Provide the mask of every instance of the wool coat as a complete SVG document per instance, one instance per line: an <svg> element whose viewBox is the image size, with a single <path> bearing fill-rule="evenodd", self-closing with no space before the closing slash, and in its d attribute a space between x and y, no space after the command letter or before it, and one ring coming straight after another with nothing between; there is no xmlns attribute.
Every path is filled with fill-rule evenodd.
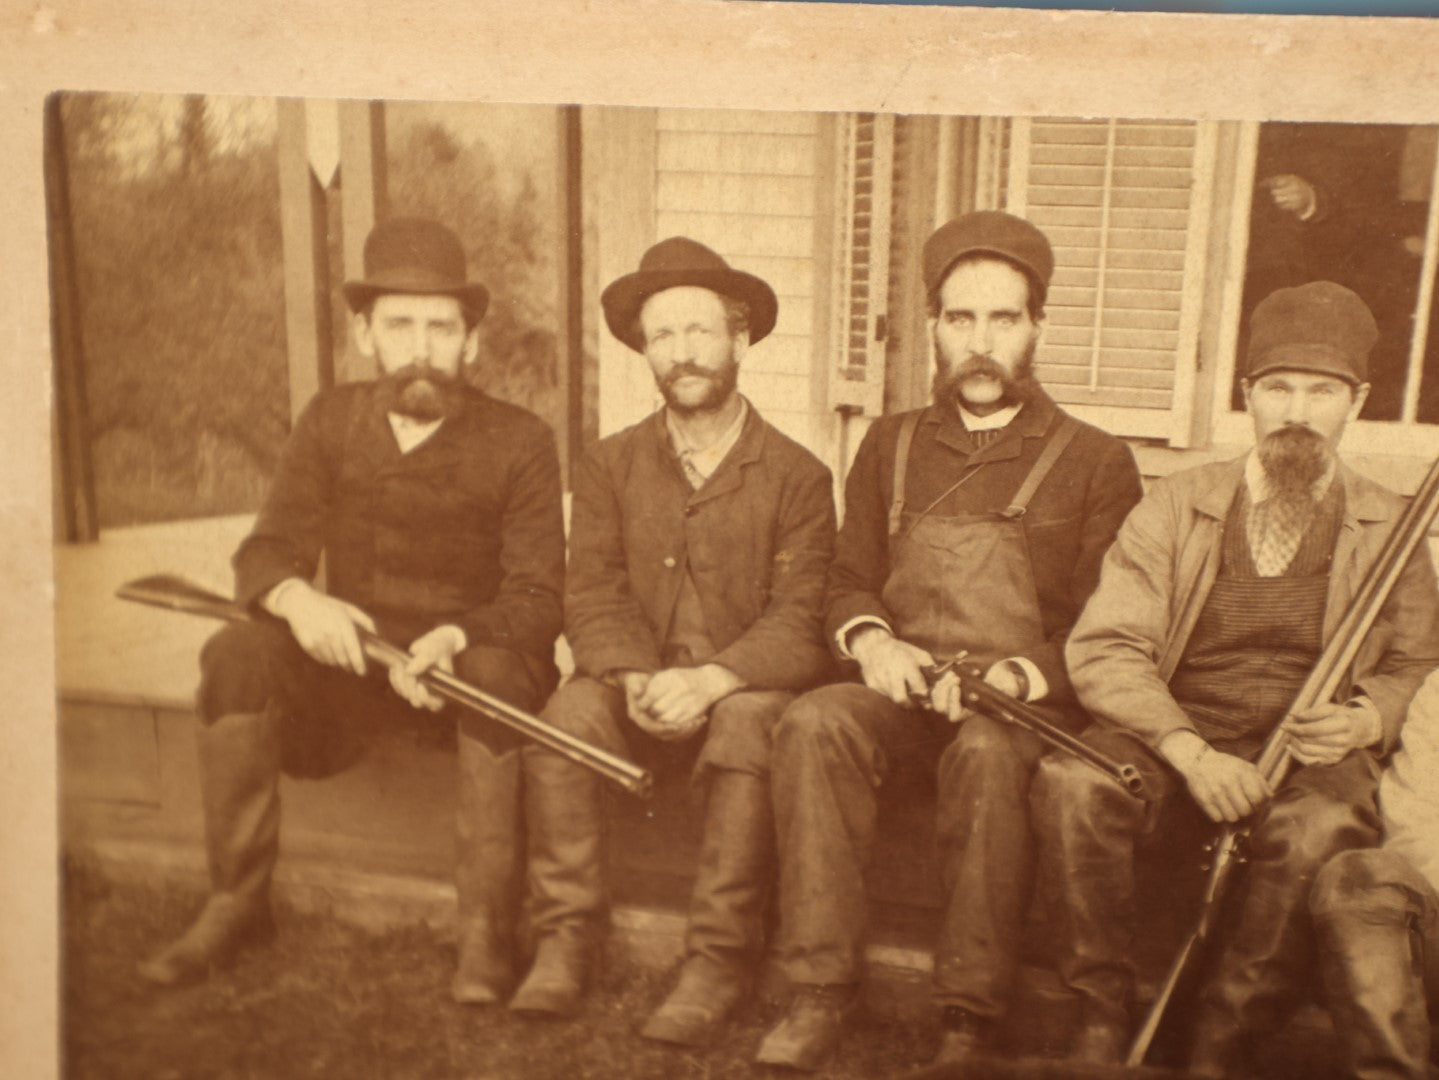
<svg viewBox="0 0 1439 1080"><path fill-rule="evenodd" d="M1231 461L1204 465L1159 479L1127 520L1104 562L1100 583L1069 638L1067 660L1079 700L1097 721L1133 730L1153 748L1175 730L1196 730L1167 688L1219 571L1224 523L1243 479L1246 457ZM1426 545L1421 544L1399 579L1338 690L1337 699L1363 694L1376 704L1383 723L1380 753L1393 748L1410 702L1427 673L1439 664L1439 591ZM1323 626L1326 646L1405 505L1398 496L1340 464L1337 475L1345 491L1345 513L1331 563Z"/></svg>
<svg viewBox="0 0 1439 1080"><path fill-rule="evenodd" d="M1046 641L1020 654L1035 664L1048 684L1050 702L1073 700L1062 657L1065 638L1097 581L1100 563L1126 514L1141 497L1141 484L1133 453L1123 441L1083 422L1035 494L1022 521ZM922 411L909 456L905 489L906 509L918 512L928 507L972 466L981 466L968 481L932 507L937 515L956 515L1004 511L1065 416L1052 400L1040 390L990 444L976 446L955 408L933 404ZM836 632L856 618L869 617L896 624L881 597L892 568L889 526L897 443L904 414L877 419L862 441L846 484L845 515L828 584L826 639L834 646ZM937 583L939 588L964 588L963 581ZM984 575L984 566L974 566L973 574Z"/></svg>
<svg viewBox="0 0 1439 1080"><path fill-rule="evenodd" d="M559 468L552 432L538 417L467 386L460 411L410 453L401 453L374 382L344 384L321 392L306 408L284 448L273 482L253 529L234 556L238 602L254 608L276 583L289 577L314 578L323 553L327 592L369 612L381 631L404 645L441 623L460 626L470 646L489 645L517 651L550 666L562 619L564 540Z"/></svg>
<svg viewBox="0 0 1439 1080"><path fill-rule="evenodd" d="M692 576L716 655L709 659L738 674L748 689L799 691L824 680L830 663L819 634L825 574L834 551L835 518L831 475L815 456L762 419L752 405L738 441L701 489L692 490L669 438L663 409L630 428L599 441L575 474L564 628L580 674L598 677L620 669L654 672L663 666L662 654L685 574Z"/></svg>

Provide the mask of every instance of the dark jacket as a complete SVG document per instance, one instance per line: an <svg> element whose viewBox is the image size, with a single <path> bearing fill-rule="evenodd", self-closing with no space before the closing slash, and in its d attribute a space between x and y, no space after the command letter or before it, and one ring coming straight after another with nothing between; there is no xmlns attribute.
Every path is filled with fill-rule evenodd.
<svg viewBox="0 0 1439 1080"><path fill-rule="evenodd" d="M290 576L312 579L324 552L328 592L368 611L381 631L405 644L443 622L461 626L472 646L484 644L509 648L550 662L561 623L564 541L558 461L551 431L538 417L472 389L466 392L462 412L445 420L436 433L408 454L401 454L373 382L345 384L322 392L306 407L285 447L269 492L253 530L234 556L238 601L253 606L278 582Z"/></svg>
<svg viewBox="0 0 1439 1080"><path fill-rule="evenodd" d="M565 614L565 631L579 671L596 677L621 668L655 672L662 666L661 654L685 572L693 575L718 663L733 671L752 689L803 690L824 679L830 663L819 633L825 573L833 553L835 518L830 472L808 451L773 428L752 407L738 442L700 491L692 491L668 437L663 410L598 443L575 475Z"/></svg>
<svg viewBox="0 0 1439 1080"><path fill-rule="evenodd" d="M1064 640L1097 582L1101 560L1129 510L1143 494L1137 467L1127 443L1084 423L1035 494L1022 521L1034 576L1046 644L1023 654L1039 668L1048 683L1050 701L1073 700L1063 661ZM933 513L949 515L1000 511L1007 507L1064 415L1042 390L989 445L977 450L954 407L931 405L922 411L907 466L906 507L917 512L929 506L972 464L985 463L969 481L934 507ZM895 622L880 597L891 568L888 527L898 435L903 413L878 419L864 437L846 482L845 516L828 585L826 635L832 645L839 629L859 615ZM963 581L945 585L963 589Z"/></svg>

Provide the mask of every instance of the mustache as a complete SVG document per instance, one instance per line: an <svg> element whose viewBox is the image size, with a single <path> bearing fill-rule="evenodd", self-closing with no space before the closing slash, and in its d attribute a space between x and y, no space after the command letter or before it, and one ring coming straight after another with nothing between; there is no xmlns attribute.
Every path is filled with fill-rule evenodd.
<svg viewBox="0 0 1439 1080"><path fill-rule="evenodd" d="M675 364L662 378L662 385L667 387L671 386L682 378L689 376L699 377L712 382L718 382L721 378L720 372L706 368L692 362L686 361Z"/></svg>

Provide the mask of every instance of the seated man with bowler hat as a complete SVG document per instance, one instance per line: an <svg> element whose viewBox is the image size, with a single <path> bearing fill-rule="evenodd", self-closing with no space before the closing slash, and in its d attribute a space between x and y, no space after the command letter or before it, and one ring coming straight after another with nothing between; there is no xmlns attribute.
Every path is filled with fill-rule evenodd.
<svg viewBox="0 0 1439 1080"><path fill-rule="evenodd" d="M737 390L737 376L748 349L774 329L778 303L771 287L693 240L675 237L652 246L636 271L609 284L601 299L610 332L648 361L665 404L657 413L595 445L575 475L564 627L578 670L545 707L543 719L603 748L657 761L665 744L689 752L694 792L703 808L703 837L677 985L643 1028L646 1037L683 1045L707 1044L750 987L762 952L763 915L772 873L773 841L769 786L769 730L794 694L820 682L830 669L818 622L826 572L833 552L835 520L830 473L811 453L769 425ZM602 790L596 776L537 745L523 751L533 929L538 943L533 965L510 1007L531 1014L570 1015L580 1006L605 926Z"/></svg>
<svg viewBox="0 0 1439 1080"><path fill-rule="evenodd" d="M199 763L211 893L192 927L139 968L143 978L163 986L197 980L272 929L268 890L279 847L281 772L310 777L332 775L356 761L375 727L408 725L418 732L458 721L457 881L460 913L459 964L451 989L456 1001L478 1004L503 1000L513 985L511 946L519 885L519 753L516 736L478 715L451 716L417 677L431 668L446 670L526 711L538 708L558 680L552 653L560 627L564 545L557 453L549 427L525 410L495 400L469 384L489 293L466 279L465 251L452 231L428 219L393 219L377 225L364 244L365 279L344 285L358 351L379 365L377 379L325 388L306 407L289 438L252 531L234 555L237 599L255 618L226 626L207 642L201 657ZM377 631L410 651L410 663L389 669L367 663L355 628ZM323 555L326 588L315 584Z"/></svg>
<svg viewBox="0 0 1439 1080"><path fill-rule="evenodd" d="M1066 658L1079 699L1097 722L1084 738L1141 771L1150 801L1138 802L1080 762L1053 756L1042 763L1034 797L1036 829L1061 889L1065 922L1059 973L1107 1038L1088 1044L1095 1060L1119 1060L1133 997L1134 848L1183 789L1214 823L1247 822L1246 868L1213 936L1213 958L1193 1010L1189 1073L1208 1077L1252 1075L1252 1053L1315 979L1309 893L1320 868L1339 851L1375 845L1380 835L1376 793L1381 760L1395 747L1409 702L1439 658L1439 596L1426 544L1410 559L1330 701L1289 711L1404 509L1402 498L1347 468L1336 452L1346 426L1358 416L1368 394L1367 361L1379 331L1360 297L1332 282L1316 282L1273 292L1252 313L1243 390L1257 445L1239 459L1198 466L1158 480L1124 524L1105 561L1099 585L1069 638ZM1276 791L1253 762L1277 727L1287 729L1295 770Z"/></svg>
<svg viewBox="0 0 1439 1080"><path fill-rule="evenodd" d="M864 878L875 837L877 790L900 758L937 775L936 823L943 910L932 989L945 1028L935 1059L956 1060L987 1050L1009 1007L1036 860L1028 811L1029 784L1046 745L1028 731L962 708L956 680L947 676L930 689L924 669L962 654L985 670L984 681L1039 708L1071 731L1085 726L1061 662L1064 639L1097 578L1099 562L1141 489L1134 458L1125 443L1064 413L1040 386L1032 371L1054 260L1048 239L1029 222L1005 213L982 210L945 223L925 242L923 264L935 354L933 405L876 421L862 441L846 484L844 521L828 588L826 633L837 656L853 662L854 680L807 693L788 709L774 733L773 786L780 856L780 956L795 992L789 1011L759 1046L759 1062L816 1069L839 1041L863 976L867 901Z"/></svg>

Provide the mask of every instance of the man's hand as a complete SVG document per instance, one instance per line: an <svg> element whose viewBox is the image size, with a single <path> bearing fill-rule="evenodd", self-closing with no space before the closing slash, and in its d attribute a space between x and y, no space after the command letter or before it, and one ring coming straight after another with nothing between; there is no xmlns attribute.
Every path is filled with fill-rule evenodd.
<svg viewBox="0 0 1439 1080"><path fill-rule="evenodd" d="M922 669L934 665L934 659L926 651L894 637L887 628L876 625L866 625L853 632L848 644L849 652L859 663L864 684L903 707L914 707L916 699L927 700L930 692Z"/></svg>
<svg viewBox="0 0 1439 1080"><path fill-rule="evenodd" d="M1382 722L1374 706L1366 704L1357 707L1327 703L1291 714L1284 721L1282 726L1290 735L1289 754L1303 765L1328 765L1336 763L1353 750L1371 745L1382 736Z"/></svg>
<svg viewBox="0 0 1439 1080"><path fill-rule="evenodd" d="M411 656L407 663L389 668L390 683L395 692L416 708L438 711L444 706L444 701L421 683L418 676L434 668L453 673L453 657L465 648L467 643L464 633L458 626L442 624L414 641L409 648Z"/></svg>
<svg viewBox="0 0 1439 1080"><path fill-rule="evenodd" d="M953 723L961 722L975 711L963 705L960 678L952 668L938 680L930 692L930 707L936 712L947 717ZM1007 660L1000 660L990 666L983 676L983 681L990 686L1011 697L1019 697L1020 686L1019 681Z"/></svg>
<svg viewBox="0 0 1439 1080"><path fill-rule="evenodd" d="M1222 823L1235 823L1255 812L1272 797L1272 789L1256 767L1244 759L1209 748L1207 744L1183 766L1178 766L1192 796L1211 820Z"/></svg>
<svg viewBox="0 0 1439 1080"><path fill-rule="evenodd" d="M646 687L635 703L643 717L635 717L637 723L650 734L667 741L684 739L692 735L705 723L709 709L719 700L740 688L741 680L733 672L719 664L707 664L697 668L674 668L662 670L650 678Z"/></svg>
<svg viewBox="0 0 1439 1080"><path fill-rule="evenodd" d="M1313 186L1304 178L1291 174L1283 174L1265 178L1262 183L1268 190L1273 201L1278 208L1294 215L1302 220L1307 220L1317 210L1317 195Z"/></svg>
<svg viewBox="0 0 1439 1080"><path fill-rule="evenodd" d="M305 652L317 662L346 669L357 675L364 675L367 663L356 630L357 625L374 633L374 623L368 615L353 605L320 592L306 582L298 581L282 593L281 606L274 612L287 621L295 638Z"/></svg>

